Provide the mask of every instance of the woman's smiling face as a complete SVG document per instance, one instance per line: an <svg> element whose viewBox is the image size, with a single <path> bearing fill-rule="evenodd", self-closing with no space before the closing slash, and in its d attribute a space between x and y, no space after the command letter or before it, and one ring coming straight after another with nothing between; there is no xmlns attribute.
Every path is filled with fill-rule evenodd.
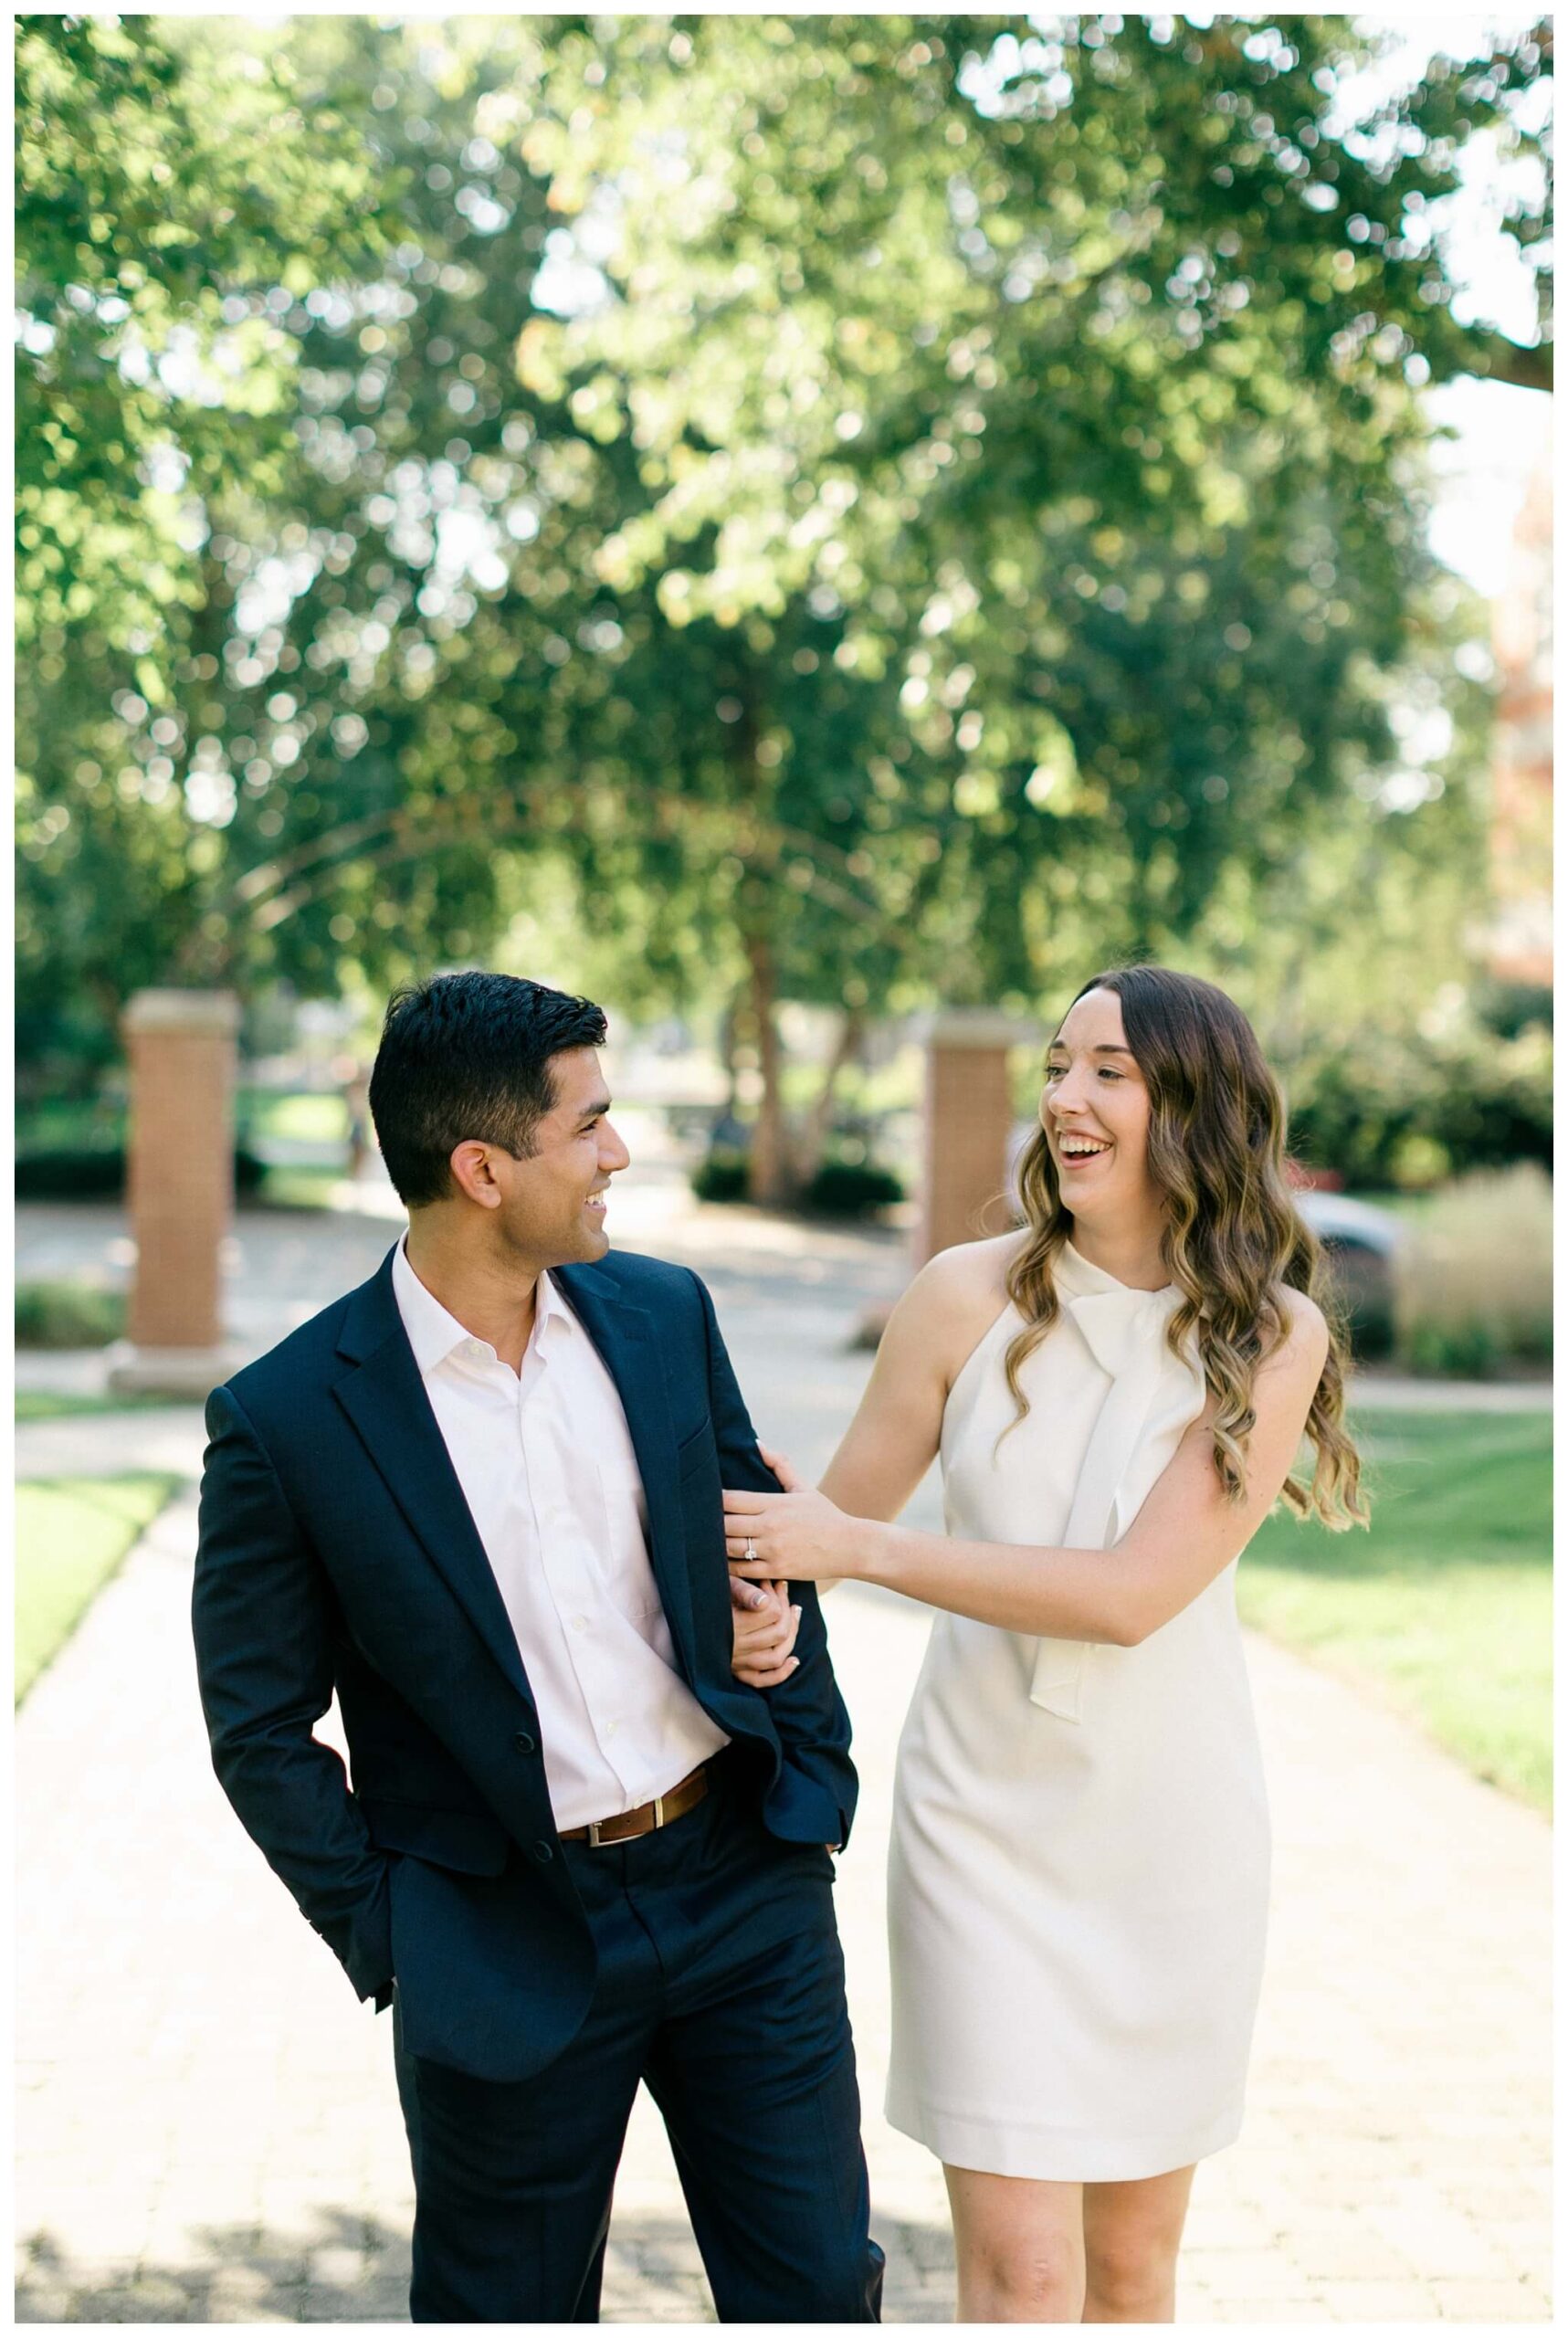
<svg viewBox="0 0 1568 2338"><path fill-rule="evenodd" d="M1090 990L1072 1005L1049 1049L1040 1114L1058 1180L1063 1206L1073 1216L1104 1225L1142 1215L1161 1206L1147 1166L1147 1137L1151 1107L1148 1088L1126 1042L1121 1002L1114 991Z"/></svg>

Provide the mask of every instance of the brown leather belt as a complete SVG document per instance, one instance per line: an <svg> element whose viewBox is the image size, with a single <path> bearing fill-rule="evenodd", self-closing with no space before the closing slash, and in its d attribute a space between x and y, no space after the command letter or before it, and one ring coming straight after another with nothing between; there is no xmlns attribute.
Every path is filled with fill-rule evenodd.
<svg viewBox="0 0 1568 2338"><path fill-rule="evenodd" d="M610 1846L640 1838L679 1817L703 1799L709 1788L705 1767L700 1765L669 1791L649 1802L599 1822L560 1830L562 1841L585 1841L595 1846Z"/></svg>

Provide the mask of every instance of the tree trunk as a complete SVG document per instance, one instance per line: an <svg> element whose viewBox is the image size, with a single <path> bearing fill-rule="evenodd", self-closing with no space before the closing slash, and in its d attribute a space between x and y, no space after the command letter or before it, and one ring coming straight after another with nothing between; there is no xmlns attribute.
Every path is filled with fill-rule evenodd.
<svg viewBox="0 0 1568 2338"><path fill-rule="evenodd" d="M857 1007L844 1010L839 1032L817 1097L812 1108L797 1155L796 1167L800 1185L805 1186L819 1168L826 1148L838 1081L846 1069L858 1058L865 1033L865 1011Z"/></svg>
<svg viewBox="0 0 1568 2338"><path fill-rule="evenodd" d="M734 1122L739 1101L739 1070L736 1059L738 1039L737 1015L744 995L741 992L726 1005L720 1018L717 1045L727 1090L724 1115L726 1121Z"/></svg>
<svg viewBox="0 0 1568 2338"><path fill-rule="evenodd" d="M785 1127L782 1085L783 1053L776 1023L776 974L771 943L764 934L751 932L744 940L751 977L751 1006L754 1022L762 1091L751 1150L750 1198L763 1206L783 1207L795 1198L795 1184Z"/></svg>
<svg viewBox="0 0 1568 2338"><path fill-rule="evenodd" d="M741 798L758 815L758 828L749 833L743 819L735 842L746 872L738 894L738 922L748 970L747 1002L763 1090L751 1144L749 1198L761 1206L781 1207L794 1201L797 1186L789 1144L782 1090L783 1051L777 1028L778 973L773 941L784 893L779 848L772 829L773 784L758 757L763 727L757 677L742 643L736 642L727 679L736 702L730 753Z"/></svg>

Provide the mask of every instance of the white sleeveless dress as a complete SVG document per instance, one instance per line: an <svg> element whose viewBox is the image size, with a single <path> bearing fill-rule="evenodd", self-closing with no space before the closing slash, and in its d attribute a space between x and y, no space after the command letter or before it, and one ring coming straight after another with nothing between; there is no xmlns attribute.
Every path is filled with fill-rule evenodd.
<svg viewBox="0 0 1568 2338"><path fill-rule="evenodd" d="M1269 1836L1264 1780L1235 1606L1233 1562L1186 1609L1134 1648L1033 1638L939 1612L900 1745L889 1873L893 2022L887 2117L951 2165L1015 2176L1085 2182L1140 2179L1182 2167L1233 2141L1238 2131L1267 1927ZM1055 1264L1062 1313L1021 1370L1030 1413L996 1448L1014 1414L1003 1358L1022 1321L1010 1303L964 1364L945 1406L942 1447L947 1531L954 1539L1102 1550L1123 1533L1205 1404L1200 1364L1173 1356L1163 1335L1180 1294L1132 1290L1067 1247Z"/></svg>

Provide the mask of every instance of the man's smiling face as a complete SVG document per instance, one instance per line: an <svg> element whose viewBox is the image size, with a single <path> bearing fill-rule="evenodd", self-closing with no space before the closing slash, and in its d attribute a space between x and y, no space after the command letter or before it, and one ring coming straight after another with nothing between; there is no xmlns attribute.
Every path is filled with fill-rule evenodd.
<svg viewBox="0 0 1568 2338"><path fill-rule="evenodd" d="M610 1101L597 1048L586 1047L563 1051L550 1059L549 1069L556 1098L552 1107L534 1126L532 1153L522 1159L493 1154L492 1165L502 1192L499 1228L510 1248L542 1266L593 1261L604 1257L609 1246L605 1224L607 1191L611 1176L629 1164L629 1152L607 1118Z"/></svg>

